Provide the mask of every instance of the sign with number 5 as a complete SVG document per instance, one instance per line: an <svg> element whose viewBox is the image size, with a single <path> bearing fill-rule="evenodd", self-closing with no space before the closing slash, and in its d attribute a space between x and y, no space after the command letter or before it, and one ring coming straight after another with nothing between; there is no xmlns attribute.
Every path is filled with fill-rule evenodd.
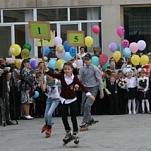
<svg viewBox="0 0 151 151"><path fill-rule="evenodd" d="M32 21L29 21L28 25L29 23L29 29L30 37L32 38L47 39L51 39L50 34L50 23L48 22Z"/></svg>
<svg viewBox="0 0 151 151"><path fill-rule="evenodd" d="M69 30L68 32L67 30L67 41L69 46L84 46L85 45L84 40L85 36L85 32L83 31L75 31L77 30L73 31Z"/></svg>

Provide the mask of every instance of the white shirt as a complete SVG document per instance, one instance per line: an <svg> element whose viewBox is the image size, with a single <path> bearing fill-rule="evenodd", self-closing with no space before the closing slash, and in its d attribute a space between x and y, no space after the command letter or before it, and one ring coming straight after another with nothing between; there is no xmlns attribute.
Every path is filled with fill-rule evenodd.
<svg viewBox="0 0 151 151"><path fill-rule="evenodd" d="M64 104L69 104L77 100L77 97L76 97L72 99L67 99L63 98L60 96L61 103ZM67 84L68 85L69 85L73 82L74 78L74 76L72 73L71 77L68 77L65 73L64 75L65 81ZM91 95L91 93L89 92L87 92L86 95L87 96Z"/></svg>
<svg viewBox="0 0 151 151"><path fill-rule="evenodd" d="M131 77L133 78L128 79L130 78L126 78L127 86L127 88L135 88L137 86L136 79L135 77Z"/></svg>
<svg viewBox="0 0 151 151"><path fill-rule="evenodd" d="M86 54L87 53L80 54L82 53L78 53L77 55L79 59L82 59Z"/></svg>

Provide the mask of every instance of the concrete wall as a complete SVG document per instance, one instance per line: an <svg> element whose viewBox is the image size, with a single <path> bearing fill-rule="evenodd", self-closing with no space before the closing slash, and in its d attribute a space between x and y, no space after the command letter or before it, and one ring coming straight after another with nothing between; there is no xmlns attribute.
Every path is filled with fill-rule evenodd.
<svg viewBox="0 0 151 151"><path fill-rule="evenodd" d="M151 0L1 0L0 3L0 8L15 8L32 7L59 7L76 6L85 6L102 5L122 5L143 4L147 4L145 5L151 4Z"/></svg>

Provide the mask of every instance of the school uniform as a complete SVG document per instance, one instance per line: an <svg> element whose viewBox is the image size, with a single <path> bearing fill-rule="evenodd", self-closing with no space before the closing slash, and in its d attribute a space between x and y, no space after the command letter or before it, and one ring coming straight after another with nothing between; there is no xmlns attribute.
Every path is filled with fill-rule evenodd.
<svg viewBox="0 0 151 151"><path fill-rule="evenodd" d="M118 114L118 97L117 90L118 92L117 87L117 85L116 81L113 83L110 82L108 83L106 88L109 90L110 94L108 96L110 104L110 113L111 115L116 114Z"/></svg>
<svg viewBox="0 0 151 151"><path fill-rule="evenodd" d="M77 132L78 130L78 126L76 117L77 111L77 101L75 90L75 84L78 84L81 89L86 93L86 96L92 95L88 91L79 80L77 76L72 74L72 75L73 76L69 77L64 74L53 74L53 73L49 71L48 74L54 78L56 78L60 80L61 81L62 89L60 94L61 106L61 111L62 119L66 132L72 131L71 130L70 125L69 125L67 117L68 117L68 108L70 108L71 119L73 126L73 132Z"/></svg>
<svg viewBox="0 0 151 151"><path fill-rule="evenodd" d="M119 101L118 99L119 103L119 113L121 114L125 114L127 110L126 111L127 107L127 96L126 83L126 79L125 78L121 78L117 80L118 90L118 95Z"/></svg>

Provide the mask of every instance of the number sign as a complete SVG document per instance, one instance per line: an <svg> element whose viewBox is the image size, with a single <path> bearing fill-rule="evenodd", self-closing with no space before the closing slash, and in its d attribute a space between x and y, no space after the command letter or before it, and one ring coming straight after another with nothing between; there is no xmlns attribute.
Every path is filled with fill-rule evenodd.
<svg viewBox="0 0 151 151"><path fill-rule="evenodd" d="M84 40L85 36L85 32L83 31L67 31L67 37L68 45L71 46L84 46L85 45Z"/></svg>
<svg viewBox="0 0 151 151"><path fill-rule="evenodd" d="M50 39L50 23L46 22L33 21L29 21L29 27L30 37L33 38L46 39Z"/></svg>
<svg viewBox="0 0 151 151"><path fill-rule="evenodd" d="M43 39L43 46L55 47L54 46L54 41L55 35L55 31L50 31L50 35L51 39ZM35 44L37 46L41 46L41 39L36 39Z"/></svg>

